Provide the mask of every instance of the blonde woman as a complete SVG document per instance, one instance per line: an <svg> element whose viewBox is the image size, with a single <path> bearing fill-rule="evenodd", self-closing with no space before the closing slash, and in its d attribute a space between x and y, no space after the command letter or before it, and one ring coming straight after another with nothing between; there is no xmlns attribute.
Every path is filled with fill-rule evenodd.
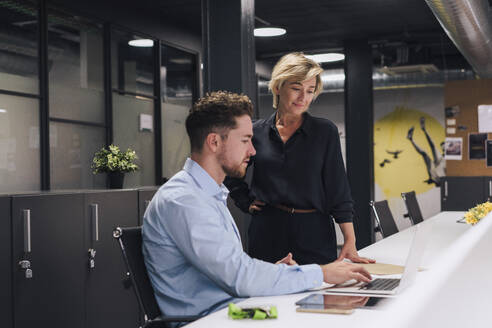
<svg viewBox="0 0 492 328"><path fill-rule="evenodd" d="M322 69L318 64L300 53L291 53L282 57L274 67L269 87L273 95L273 105L274 111L269 118L259 120L254 123L254 132L253 143L256 150L256 155L253 160L253 176L250 189L242 179L228 179L226 183L237 206L244 211L253 214L249 230L249 253L253 257L267 261L274 262L288 254L299 264L326 263L346 258L354 262L366 263L374 261L359 257L355 245L355 236L353 226L353 204L341 154L338 130L331 121L311 116L308 112L310 104L320 93L322 89L321 75ZM332 217L339 224L344 236L344 245L338 258L334 223Z"/></svg>

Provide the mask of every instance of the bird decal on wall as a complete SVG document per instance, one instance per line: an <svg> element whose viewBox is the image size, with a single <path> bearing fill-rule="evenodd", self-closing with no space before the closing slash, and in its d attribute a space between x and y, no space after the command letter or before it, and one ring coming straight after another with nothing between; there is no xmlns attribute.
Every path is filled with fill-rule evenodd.
<svg viewBox="0 0 492 328"><path fill-rule="evenodd" d="M391 161L385 158L383 161L384 162L379 163L380 166L383 167L386 165L384 164L391 163Z"/></svg>
<svg viewBox="0 0 492 328"><path fill-rule="evenodd" d="M396 150L394 151L386 150L386 153L393 155L393 156L394 159L398 159L398 155L404 151L402 150Z"/></svg>

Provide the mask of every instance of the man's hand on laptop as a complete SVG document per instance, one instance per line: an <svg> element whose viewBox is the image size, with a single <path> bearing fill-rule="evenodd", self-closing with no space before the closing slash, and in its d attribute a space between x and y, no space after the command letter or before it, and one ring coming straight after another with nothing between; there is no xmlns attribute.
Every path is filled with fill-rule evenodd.
<svg viewBox="0 0 492 328"><path fill-rule="evenodd" d="M297 265L297 263L294 259L293 261L293 257L292 253L289 252L287 256L280 260L275 263L276 264L281 264L283 263L289 265Z"/></svg>
<svg viewBox="0 0 492 328"><path fill-rule="evenodd" d="M360 265L353 264L341 261L337 261L325 265L321 265L323 273L323 278L326 283L335 284L339 284L351 279L364 282L370 282L372 278L369 272Z"/></svg>

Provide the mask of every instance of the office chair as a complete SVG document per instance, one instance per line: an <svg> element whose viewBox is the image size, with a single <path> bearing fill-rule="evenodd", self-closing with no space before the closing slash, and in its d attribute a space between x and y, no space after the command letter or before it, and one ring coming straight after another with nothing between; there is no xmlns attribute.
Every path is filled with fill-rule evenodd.
<svg viewBox="0 0 492 328"><path fill-rule="evenodd" d="M417 224L423 221L423 217L418 203L416 197L415 191L409 191L411 192L402 193L401 195L405 203L408 213L404 215L404 217L408 217L412 222L413 225Z"/></svg>
<svg viewBox="0 0 492 328"><path fill-rule="evenodd" d="M394 220L394 218L390 210L387 200L377 201L379 202L370 201L369 205L372 209L374 216L378 226L375 230L380 231L384 239L385 238L399 231Z"/></svg>
<svg viewBox="0 0 492 328"><path fill-rule="evenodd" d="M190 322L196 320L202 316L170 316L162 315L155 299L154 291L148 276L143 257L142 250L142 229L140 225L139 227L132 227L124 228L118 227L113 230L113 237L118 241L123 257L133 289L137 298L140 309L144 317L144 323L142 328L165 328L169 327L167 323L172 322Z"/></svg>

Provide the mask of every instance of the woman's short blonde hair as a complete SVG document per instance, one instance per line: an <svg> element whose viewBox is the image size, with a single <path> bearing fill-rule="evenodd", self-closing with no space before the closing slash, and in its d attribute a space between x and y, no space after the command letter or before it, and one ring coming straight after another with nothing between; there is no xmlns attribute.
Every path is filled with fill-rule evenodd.
<svg viewBox="0 0 492 328"><path fill-rule="evenodd" d="M285 81L289 79L294 79L300 82L302 82L316 77L316 83L314 97L313 99L317 97L322 90L321 74L323 70L318 63L308 58L301 52L295 52L283 55L273 68L272 76L268 86L273 95L273 107L277 109L278 99L277 89L280 89Z"/></svg>

